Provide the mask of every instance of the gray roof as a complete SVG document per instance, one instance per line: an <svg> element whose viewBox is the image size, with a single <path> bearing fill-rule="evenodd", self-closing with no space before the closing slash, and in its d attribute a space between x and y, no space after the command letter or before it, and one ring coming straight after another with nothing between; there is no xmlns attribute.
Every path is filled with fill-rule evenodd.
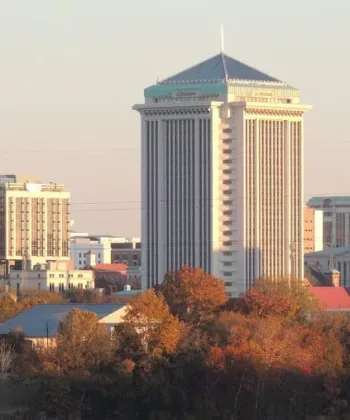
<svg viewBox="0 0 350 420"><path fill-rule="evenodd" d="M307 254L306 252L305 257L315 258L313 257L323 257L330 256L330 248L329 248L322 249L324 250L308 253ZM344 247L333 247L333 255L336 256L342 255L345 254L350 253L350 247L348 246Z"/></svg>
<svg viewBox="0 0 350 420"><path fill-rule="evenodd" d="M308 204L323 204L324 200L331 200L338 203L347 202L349 202L350 200L350 196L315 196L317 197L312 197L308 200Z"/></svg>
<svg viewBox="0 0 350 420"><path fill-rule="evenodd" d="M11 319L7 320L4 324L0 324L0 334L8 334L11 330L22 329L26 337L47 337L47 327L48 329L48 337L55 337L59 323L64 320L69 311L70 311L74 308L85 311L93 312L101 319L125 306L124 304L39 304L28 310L23 312Z"/></svg>
<svg viewBox="0 0 350 420"><path fill-rule="evenodd" d="M164 80L159 84L179 84L184 83L207 82L211 83L216 82L226 82L230 80L239 80L265 82L270 82L281 83L279 80L257 70L243 63L224 54L220 53L190 68Z"/></svg>

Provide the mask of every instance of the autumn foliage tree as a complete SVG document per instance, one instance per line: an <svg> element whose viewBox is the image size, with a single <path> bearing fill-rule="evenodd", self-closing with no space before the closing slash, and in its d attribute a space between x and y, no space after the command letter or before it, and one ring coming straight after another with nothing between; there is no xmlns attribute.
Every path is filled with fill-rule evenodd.
<svg viewBox="0 0 350 420"><path fill-rule="evenodd" d="M293 278L280 278L276 279L270 278L262 278L257 281L253 288L247 291L246 295L237 300L233 305L234 310L247 314L253 314L263 318L269 316L286 317L292 319L303 319L305 313L311 312L317 309L317 303L303 282Z"/></svg>
<svg viewBox="0 0 350 420"><path fill-rule="evenodd" d="M60 323L57 333L57 361L59 369L67 372L75 370L97 369L103 365L109 363L113 354L110 337L108 334L106 326L98 323L99 317L94 313L86 311L81 311L77 309L72 309L67 315L64 321Z"/></svg>
<svg viewBox="0 0 350 420"><path fill-rule="evenodd" d="M176 315L179 319L187 323L194 324L199 324L202 320L210 318L220 306L224 304L227 300L224 282L211 275L204 272L198 268L193 268L185 266L179 270L167 274L160 289L163 294L172 314Z"/></svg>
<svg viewBox="0 0 350 420"><path fill-rule="evenodd" d="M174 352L180 336L180 324L178 319L170 313L169 308L162 294L157 294L152 290L148 290L131 301L127 310L124 321L124 328L129 328L141 341L145 353L153 355L161 354L163 352Z"/></svg>

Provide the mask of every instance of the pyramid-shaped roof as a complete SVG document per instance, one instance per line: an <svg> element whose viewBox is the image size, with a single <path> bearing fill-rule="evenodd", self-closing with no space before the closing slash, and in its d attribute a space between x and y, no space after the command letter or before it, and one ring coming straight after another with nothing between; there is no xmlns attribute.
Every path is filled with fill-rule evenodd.
<svg viewBox="0 0 350 420"><path fill-rule="evenodd" d="M245 64L222 53L221 53L204 61L160 82L161 85L166 84L177 84L200 83L219 83L226 82L230 80L240 80L256 82L264 82L281 83L279 80L257 70Z"/></svg>

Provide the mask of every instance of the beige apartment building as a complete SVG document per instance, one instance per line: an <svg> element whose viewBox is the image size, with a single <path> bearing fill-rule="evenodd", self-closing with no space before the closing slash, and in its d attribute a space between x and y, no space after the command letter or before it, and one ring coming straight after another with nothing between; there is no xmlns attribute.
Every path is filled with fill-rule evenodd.
<svg viewBox="0 0 350 420"><path fill-rule="evenodd" d="M70 193L65 190L65 185L53 183L43 184L32 177L22 177L15 175L0 175L0 275L8 274L12 268L19 270L23 267L29 271L36 264L42 264L48 261L69 260L69 236L70 220L69 205Z"/></svg>

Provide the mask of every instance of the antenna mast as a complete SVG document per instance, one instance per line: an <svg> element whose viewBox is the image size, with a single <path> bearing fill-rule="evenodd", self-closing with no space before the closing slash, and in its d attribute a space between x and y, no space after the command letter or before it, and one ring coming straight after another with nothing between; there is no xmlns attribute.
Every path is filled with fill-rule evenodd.
<svg viewBox="0 0 350 420"><path fill-rule="evenodd" d="M224 27L222 23L221 28L221 54L225 53L224 52Z"/></svg>

